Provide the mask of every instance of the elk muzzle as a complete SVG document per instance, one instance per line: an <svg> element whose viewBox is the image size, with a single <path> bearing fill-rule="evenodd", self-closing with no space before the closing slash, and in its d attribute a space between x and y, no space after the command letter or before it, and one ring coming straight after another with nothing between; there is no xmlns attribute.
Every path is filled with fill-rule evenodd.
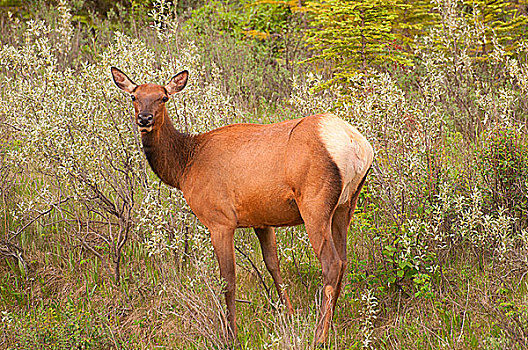
<svg viewBox="0 0 528 350"><path fill-rule="evenodd" d="M149 113L142 112L137 115L137 120L138 130L142 133L146 133L152 131L153 125L153 114Z"/></svg>

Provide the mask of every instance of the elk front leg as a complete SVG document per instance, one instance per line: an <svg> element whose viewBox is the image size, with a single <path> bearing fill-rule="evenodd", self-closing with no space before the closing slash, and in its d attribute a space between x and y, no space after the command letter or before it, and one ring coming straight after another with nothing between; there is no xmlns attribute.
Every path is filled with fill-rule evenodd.
<svg viewBox="0 0 528 350"><path fill-rule="evenodd" d="M260 242L264 263L265 261L266 266L274 281L275 286L282 303L286 306L288 314L293 315L293 308L286 290L282 290L283 281L280 272L279 262L277 253L276 238L273 228L268 227L266 228L254 228L255 232Z"/></svg>
<svg viewBox="0 0 528 350"><path fill-rule="evenodd" d="M234 229L221 227L219 228L211 229L211 238L214 251L218 261L221 277L226 281L225 298L227 309L227 318L229 329L229 336L230 340L236 340L237 330L236 324L235 301L236 280L235 265L234 240Z"/></svg>

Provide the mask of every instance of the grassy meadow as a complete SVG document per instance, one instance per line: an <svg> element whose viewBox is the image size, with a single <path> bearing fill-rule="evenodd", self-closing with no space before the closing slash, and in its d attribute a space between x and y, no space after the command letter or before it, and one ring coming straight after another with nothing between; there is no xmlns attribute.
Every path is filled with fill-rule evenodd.
<svg viewBox="0 0 528 350"><path fill-rule="evenodd" d="M183 68L191 72L187 87L166 105L177 129L196 134L235 122L266 123L331 111L357 127L375 147L375 161L362 191L348 235L348 267L326 349L528 349L528 41L513 35L526 28L510 2L502 1L502 18L479 17L482 3L453 0L408 3L426 9L419 26L396 26L381 36L394 44L370 47L372 52L356 59L342 34L342 16L325 16L347 1L198 1L148 1L29 0L0 2L0 349L225 349L227 334L223 287L207 230L191 212L180 192L161 183L145 161L130 98L114 85L109 68L115 65L137 83L165 83ZM288 318L263 262L258 241L252 230L237 230L235 237L237 268L237 320L239 349L311 349L322 291L320 268L303 226L276 229L282 274L296 313ZM402 19L396 15L378 20L397 24ZM369 28L374 38L379 28Z"/></svg>

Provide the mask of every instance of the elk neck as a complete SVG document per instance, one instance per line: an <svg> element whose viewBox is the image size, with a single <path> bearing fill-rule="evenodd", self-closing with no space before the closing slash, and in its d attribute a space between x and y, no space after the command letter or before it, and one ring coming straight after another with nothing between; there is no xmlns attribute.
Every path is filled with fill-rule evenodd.
<svg viewBox="0 0 528 350"><path fill-rule="evenodd" d="M142 143L145 154L151 168L162 181L171 186L181 189L181 182L186 169L190 164L193 154L195 146L195 136L179 132L173 125L168 115L167 109L164 106L161 112L163 115L163 123L159 128L149 133L142 135Z"/></svg>

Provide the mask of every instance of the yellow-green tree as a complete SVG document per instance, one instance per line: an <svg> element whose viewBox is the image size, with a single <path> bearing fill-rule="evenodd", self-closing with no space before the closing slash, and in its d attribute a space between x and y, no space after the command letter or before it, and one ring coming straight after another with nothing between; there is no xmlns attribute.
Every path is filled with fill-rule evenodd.
<svg viewBox="0 0 528 350"><path fill-rule="evenodd" d="M405 47L408 52L412 50L415 44L415 36L424 35L427 29L438 22L438 16L434 9L434 3L429 0L399 0L398 5L394 9L397 15L396 19L393 22L393 30L397 37L398 42Z"/></svg>
<svg viewBox="0 0 528 350"><path fill-rule="evenodd" d="M526 11L527 4L525 0L518 1L498 0L466 0L460 5L464 7L464 11L467 20L472 22L479 27L483 34L479 47L475 47L475 55L480 59L486 60L494 45L494 38L499 45L500 44L507 53L512 53L519 44L526 36L526 31L528 28L528 19Z"/></svg>
<svg viewBox="0 0 528 350"><path fill-rule="evenodd" d="M409 52L401 45L405 42L401 39L412 29L416 27L409 21L406 27L397 25L397 20L406 17L415 19L411 15L412 7L407 4L393 0L376 0L358 1L336 0L320 1L316 0L306 3L311 17L311 27L307 33L307 41L315 55L306 61L332 63L333 78L321 87L336 84L347 85L359 73L364 73L370 68L383 66L391 62L401 65L411 64Z"/></svg>

